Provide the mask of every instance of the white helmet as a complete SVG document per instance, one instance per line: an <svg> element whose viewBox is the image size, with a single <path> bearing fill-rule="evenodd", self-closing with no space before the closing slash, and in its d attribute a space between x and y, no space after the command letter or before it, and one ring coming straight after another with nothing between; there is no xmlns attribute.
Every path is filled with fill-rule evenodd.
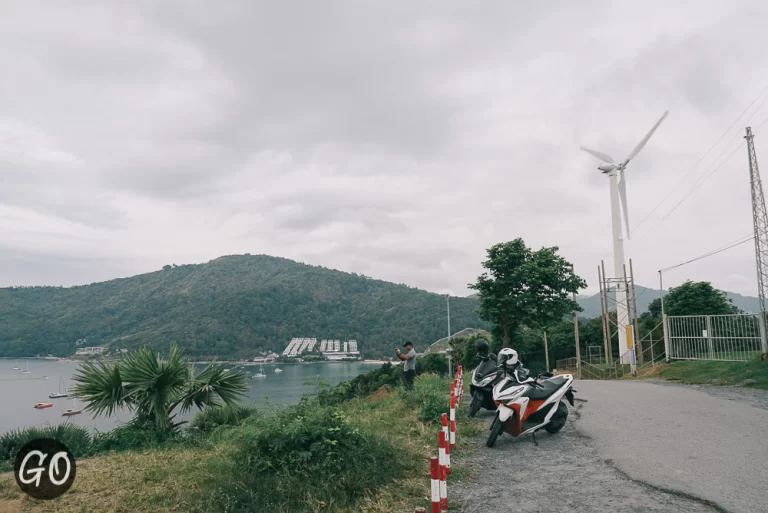
<svg viewBox="0 0 768 513"><path fill-rule="evenodd" d="M497 357L497 361L498 365L504 365L508 367L513 367L517 365L519 361L518 357L518 353L513 349L509 348L504 348L499 351Z"/></svg>

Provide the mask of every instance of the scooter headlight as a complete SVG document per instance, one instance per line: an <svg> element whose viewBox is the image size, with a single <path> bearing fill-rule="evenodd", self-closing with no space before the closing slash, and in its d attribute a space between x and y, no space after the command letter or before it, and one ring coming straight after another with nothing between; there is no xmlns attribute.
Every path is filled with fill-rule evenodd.
<svg viewBox="0 0 768 513"><path fill-rule="evenodd" d="M481 388L491 384L495 378L495 375L491 375L486 377L481 380L480 384Z"/></svg>

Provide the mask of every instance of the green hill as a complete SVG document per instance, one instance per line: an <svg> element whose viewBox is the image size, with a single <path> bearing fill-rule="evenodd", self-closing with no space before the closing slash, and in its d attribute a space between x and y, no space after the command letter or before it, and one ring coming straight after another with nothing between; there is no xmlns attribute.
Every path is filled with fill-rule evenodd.
<svg viewBox="0 0 768 513"><path fill-rule="evenodd" d="M446 322L445 297L407 286L269 256L238 255L222 257L200 265L165 266L163 270L133 277L74 287L36 287L0 288L0 356L32 356L36 354L73 355L76 341L87 337L86 344L130 349L149 343L163 352L176 340L193 357L249 357L266 350L281 351L292 337L356 339L364 356L388 356L407 338L412 339L420 351L428 344L444 335ZM455 330L488 327L474 312L478 305L476 298L451 298L451 323Z"/></svg>

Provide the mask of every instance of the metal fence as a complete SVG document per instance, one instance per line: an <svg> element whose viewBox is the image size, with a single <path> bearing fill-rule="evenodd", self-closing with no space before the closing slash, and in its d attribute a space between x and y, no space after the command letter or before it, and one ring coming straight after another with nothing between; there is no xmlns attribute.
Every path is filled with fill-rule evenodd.
<svg viewBox="0 0 768 513"><path fill-rule="evenodd" d="M746 361L760 356L762 345L760 314L735 314L726 315L668 316L665 328L668 339L668 359L693 360Z"/></svg>

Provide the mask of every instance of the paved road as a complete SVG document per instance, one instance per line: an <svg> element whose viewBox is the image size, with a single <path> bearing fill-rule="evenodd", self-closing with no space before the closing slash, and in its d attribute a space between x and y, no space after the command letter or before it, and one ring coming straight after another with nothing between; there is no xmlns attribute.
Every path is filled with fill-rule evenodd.
<svg viewBox="0 0 768 513"><path fill-rule="evenodd" d="M627 513L714 513L717 509L696 500L661 491L631 480L603 459L596 449L594 442L579 432L577 427L580 421L572 422L579 414L572 409L568 422L560 433L552 435L542 431L539 435L539 447L535 446L530 436L515 439L503 434L492 449L484 447L484 438L475 439L480 449L473 455L463 459L461 464L476 467L479 475L471 481L449 487L449 501L451 509L469 513L590 513L594 512ZM490 412L478 413L490 424ZM588 407L577 402L578 411L583 411Z"/></svg>
<svg viewBox="0 0 768 513"><path fill-rule="evenodd" d="M768 400L768 393L730 388L672 386L654 383L633 381L582 381L573 384L578 396L589 401L580 409L581 417L576 424L577 428L592 439L598 453L630 477L665 489L679 491L711 501L732 513L768 512Z"/></svg>

